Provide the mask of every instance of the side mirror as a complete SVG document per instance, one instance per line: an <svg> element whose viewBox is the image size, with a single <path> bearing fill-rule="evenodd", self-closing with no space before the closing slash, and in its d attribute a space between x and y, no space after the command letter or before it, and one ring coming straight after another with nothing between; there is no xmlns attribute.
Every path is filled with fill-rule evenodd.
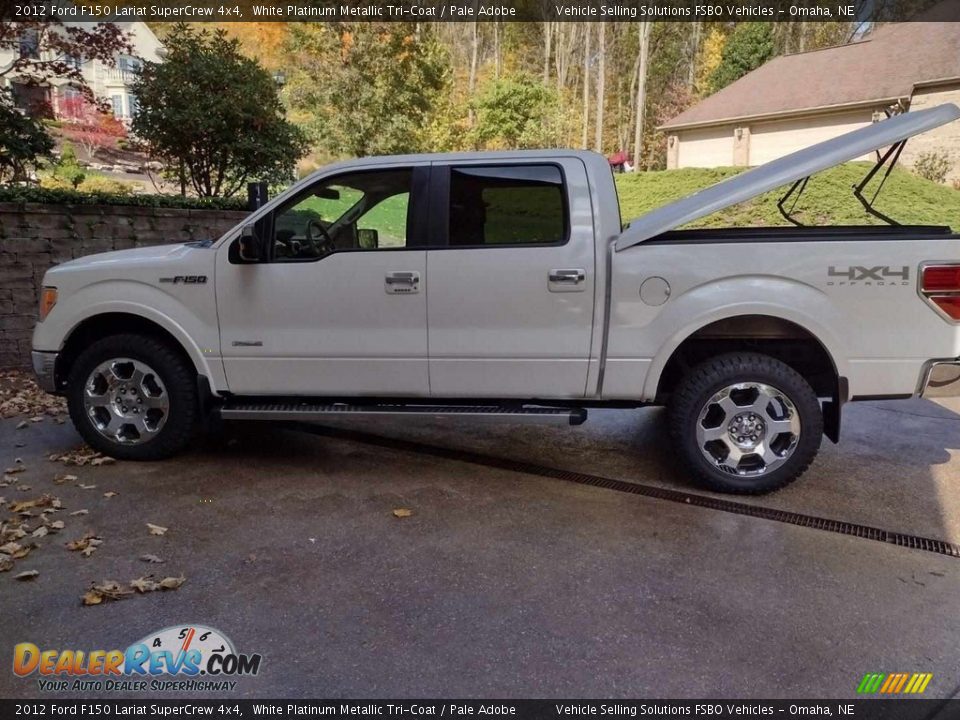
<svg viewBox="0 0 960 720"><path fill-rule="evenodd" d="M238 244L238 252L240 259L246 262L260 262L262 259L262 244L255 231L255 227L252 223L242 228Z"/></svg>
<svg viewBox="0 0 960 720"><path fill-rule="evenodd" d="M379 243L378 231L375 229L357 229L357 237L359 248L367 250L378 249Z"/></svg>

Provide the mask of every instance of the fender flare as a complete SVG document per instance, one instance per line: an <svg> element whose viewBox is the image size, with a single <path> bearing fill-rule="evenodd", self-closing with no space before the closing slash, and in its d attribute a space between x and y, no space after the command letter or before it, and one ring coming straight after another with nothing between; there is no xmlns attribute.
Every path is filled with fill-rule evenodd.
<svg viewBox="0 0 960 720"><path fill-rule="evenodd" d="M843 343L833 331L808 311L799 309L820 306L826 311L830 310L828 297L810 286L781 280L773 282L784 294L769 292L772 279L764 277L765 293L795 300L789 305L782 302L758 301L738 301L716 304L710 311L689 313L690 319L683 323L677 323L677 329L667 337L652 360L644 382L643 395L648 398L655 397L666 365L682 343L701 329L715 322L742 316L761 315L793 323L808 333L819 342L832 362L838 378L848 377L849 372ZM685 315L689 305L699 305L698 290L707 286L702 286L681 296L671 309L670 315ZM735 286L737 295L743 296L741 278L729 278L722 290L733 291ZM712 284L711 295L716 300L717 284ZM659 319L669 323L668 313L663 313Z"/></svg>

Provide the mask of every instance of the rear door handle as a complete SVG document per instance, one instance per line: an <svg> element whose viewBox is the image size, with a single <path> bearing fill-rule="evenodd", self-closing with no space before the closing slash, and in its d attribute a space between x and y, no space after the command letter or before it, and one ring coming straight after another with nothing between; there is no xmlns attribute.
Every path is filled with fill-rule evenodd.
<svg viewBox="0 0 960 720"><path fill-rule="evenodd" d="M585 284L586 274L584 269L574 268L563 268L561 269L551 269L548 275L548 289L552 292L582 292L585 288Z"/></svg>
<svg viewBox="0 0 960 720"><path fill-rule="evenodd" d="M389 294L411 294L419 292L420 277L420 273L416 271L395 271L387 273L385 277L385 292Z"/></svg>

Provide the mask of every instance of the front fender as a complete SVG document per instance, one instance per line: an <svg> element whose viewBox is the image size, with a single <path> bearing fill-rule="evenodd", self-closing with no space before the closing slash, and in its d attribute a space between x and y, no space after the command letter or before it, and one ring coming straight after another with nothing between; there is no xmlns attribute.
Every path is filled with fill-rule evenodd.
<svg viewBox="0 0 960 720"><path fill-rule="evenodd" d="M73 331L85 321L106 313L124 313L144 318L163 328L178 342L190 358L199 374L208 377L214 393L226 387L224 374L219 352L219 339L213 285L205 286L175 287L168 293L146 283L132 280L106 280L87 285L61 299L43 322L36 324L33 337L33 349L44 351L61 351Z"/></svg>

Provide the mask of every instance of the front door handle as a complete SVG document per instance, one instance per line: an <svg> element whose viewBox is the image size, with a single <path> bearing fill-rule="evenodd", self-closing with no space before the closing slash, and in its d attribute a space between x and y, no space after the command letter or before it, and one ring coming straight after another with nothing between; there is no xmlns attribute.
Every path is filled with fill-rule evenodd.
<svg viewBox="0 0 960 720"><path fill-rule="evenodd" d="M385 292L389 294L411 294L419 292L420 277L420 273L416 271L396 271L387 273L385 277Z"/></svg>
<svg viewBox="0 0 960 720"><path fill-rule="evenodd" d="M585 284L586 274L584 269L574 268L565 268L563 269L551 269L548 275L548 289L552 292L582 292L585 288Z"/></svg>

